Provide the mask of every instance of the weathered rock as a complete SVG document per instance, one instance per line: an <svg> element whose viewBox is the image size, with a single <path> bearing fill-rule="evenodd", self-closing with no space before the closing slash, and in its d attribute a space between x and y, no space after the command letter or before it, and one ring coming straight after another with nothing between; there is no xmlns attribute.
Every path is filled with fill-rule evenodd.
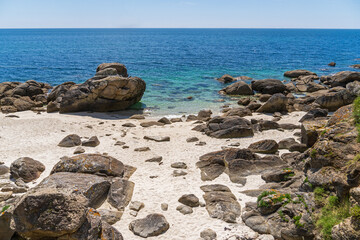
<svg viewBox="0 0 360 240"><path fill-rule="evenodd" d="M130 223L129 228L134 234L144 238L156 236L160 235L164 233L168 230L170 226L163 215L159 214L150 214L144 218L135 220Z"/></svg>
<svg viewBox="0 0 360 240"><path fill-rule="evenodd" d="M261 80L251 81L251 87L253 90L263 94L268 94L283 93L287 90L285 85L279 80L275 79L265 79Z"/></svg>
<svg viewBox="0 0 360 240"><path fill-rule="evenodd" d="M175 177L178 177L187 175L188 173L182 170L174 170L172 175Z"/></svg>
<svg viewBox="0 0 360 240"><path fill-rule="evenodd" d="M40 162L31 158L25 157L24 158L20 158L16 160L11 164L10 168L10 172L13 178L17 179L19 178L23 180L25 182L30 182L40 177L41 173L45 170L45 166Z"/></svg>
<svg viewBox="0 0 360 240"><path fill-rule="evenodd" d="M163 203L161 204L161 208L163 211L167 211L168 209L168 204L167 203Z"/></svg>
<svg viewBox="0 0 360 240"><path fill-rule="evenodd" d="M165 125L173 123L167 118L165 117L162 118L157 121L164 124L165 124Z"/></svg>
<svg viewBox="0 0 360 240"><path fill-rule="evenodd" d="M178 199L179 202L187 206L192 207L198 207L200 205L199 202L199 198L197 197L193 194L186 194L184 195Z"/></svg>
<svg viewBox="0 0 360 240"><path fill-rule="evenodd" d="M250 150L257 153L270 154L272 154L277 152L279 147L276 141L272 140L262 140L251 144L249 147Z"/></svg>
<svg viewBox="0 0 360 240"><path fill-rule="evenodd" d="M335 67L336 65L336 63L334 62L330 62L328 65L328 66Z"/></svg>
<svg viewBox="0 0 360 240"><path fill-rule="evenodd" d="M262 179L268 183L269 182L281 182L290 180L292 175L295 175L293 170L285 169L277 169L279 170L275 170L267 172L261 175Z"/></svg>
<svg viewBox="0 0 360 240"><path fill-rule="evenodd" d="M311 147L314 145L318 138L321 131L323 131L323 127L325 127L326 123L327 122L323 120L321 121L317 120L313 120L311 121L306 121L302 123L301 132L301 143L305 144L309 147Z"/></svg>
<svg viewBox="0 0 360 240"><path fill-rule="evenodd" d="M0 166L0 176L3 175L4 175L10 172L10 168L2 164Z"/></svg>
<svg viewBox="0 0 360 240"><path fill-rule="evenodd" d="M114 228L110 225L104 221L102 221L102 228L101 235L102 239L107 240L123 240L122 234L119 232Z"/></svg>
<svg viewBox="0 0 360 240"><path fill-rule="evenodd" d="M358 220L355 220L350 217L350 218L345 219L344 221L337 225L336 225L332 228L331 235L331 236L333 240L356 239L360 239L360 231L358 225Z"/></svg>
<svg viewBox="0 0 360 240"><path fill-rule="evenodd" d="M224 75L216 80L220 82L223 83L230 83L236 81L236 78L233 77L227 74Z"/></svg>
<svg viewBox="0 0 360 240"><path fill-rule="evenodd" d="M83 147L78 147L74 150L74 154L80 154L85 153L85 149L81 148Z"/></svg>
<svg viewBox="0 0 360 240"><path fill-rule="evenodd" d="M157 156L159 157L155 157L145 160L145 162L155 162L159 163L162 162L163 158L162 156Z"/></svg>
<svg viewBox="0 0 360 240"><path fill-rule="evenodd" d="M330 92L322 96L318 97L315 101L315 103L319 104L321 108L324 108L330 111L335 111L339 108L346 105L350 104L355 100L356 96L352 94L352 93L345 89L337 92Z"/></svg>
<svg viewBox="0 0 360 240"><path fill-rule="evenodd" d="M266 103L257 110L257 112L270 113L278 112L287 111L286 106L288 101L287 97L282 94L274 94Z"/></svg>
<svg viewBox="0 0 360 240"><path fill-rule="evenodd" d="M186 142L192 143L190 142L196 142L200 140L196 137L191 137L187 139L186 138Z"/></svg>
<svg viewBox="0 0 360 240"><path fill-rule="evenodd" d="M78 135L74 134L72 134L65 137L65 138L61 140L61 142L57 145L60 147L73 147L81 145L81 139Z"/></svg>
<svg viewBox="0 0 360 240"><path fill-rule="evenodd" d="M216 232L211 229L205 229L207 230L203 230L200 234L200 237L205 240L216 240L217 236Z"/></svg>
<svg viewBox="0 0 360 240"><path fill-rule="evenodd" d="M210 120L207 125L207 130L206 128L205 133L211 137L218 138L233 138L253 136L254 134L251 125L250 121L240 117L215 117Z"/></svg>
<svg viewBox="0 0 360 240"><path fill-rule="evenodd" d="M291 70L293 71L288 71L284 73L284 76L287 77L292 78L296 78L301 76L316 75L316 73L311 72L307 70Z"/></svg>
<svg viewBox="0 0 360 240"><path fill-rule="evenodd" d="M341 122L342 120L351 118L353 113L353 105L348 105L340 108L335 112L333 114L327 123L327 126L331 126L336 124L337 123Z"/></svg>
<svg viewBox="0 0 360 240"><path fill-rule="evenodd" d="M116 159L112 157L99 154L82 154L70 158L64 157L52 168L51 174L58 172L68 172L85 173L110 176L122 177L124 173L124 167L123 163Z"/></svg>
<svg viewBox="0 0 360 240"><path fill-rule="evenodd" d="M95 147L99 145L100 143L100 142L96 136L93 136L89 138L89 139L82 142L82 146L93 147Z"/></svg>
<svg viewBox="0 0 360 240"><path fill-rule="evenodd" d="M191 207L183 205L180 205L175 209L184 215L187 215L193 213L193 209Z"/></svg>
<svg viewBox="0 0 360 240"><path fill-rule="evenodd" d="M197 116L198 119L202 120L206 120L210 118L212 114L212 111L210 110L203 110L199 111L199 112Z"/></svg>
<svg viewBox="0 0 360 240"><path fill-rule="evenodd" d="M120 76L124 77L128 77L127 70L125 66L125 65L118 63L105 63L101 64L97 67L96 72L98 72L102 71L106 69L116 69L117 74Z"/></svg>
<svg viewBox="0 0 360 240"><path fill-rule="evenodd" d="M239 117L252 116L252 113L250 109L249 108L239 107L237 108L233 108L228 111L224 114L224 117L237 116Z"/></svg>
<svg viewBox="0 0 360 240"><path fill-rule="evenodd" d="M277 144L279 145L279 149L288 149L293 145L297 143L294 138L287 138L282 140Z"/></svg>
<svg viewBox="0 0 360 240"><path fill-rule="evenodd" d="M176 163L172 163L171 166L172 168L183 169L187 169L187 167L186 163L182 162L174 162Z"/></svg>
<svg viewBox="0 0 360 240"><path fill-rule="evenodd" d="M124 127L136 127L136 125L132 123L126 123L121 125Z"/></svg>
<svg viewBox="0 0 360 240"><path fill-rule="evenodd" d="M116 222L120 221L123 214L123 212L121 211L115 211L103 209L98 209L100 210L97 210L101 216L102 221L104 221L111 225L115 224Z"/></svg>
<svg viewBox="0 0 360 240"><path fill-rule="evenodd" d="M296 143L292 145L291 145L289 149L290 152L298 152L302 153L306 151L308 148L309 147L305 144L302 144Z"/></svg>
<svg viewBox="0 0 360 240"><path fill-rule="evenodd" d="M13 226L17 233L23 237L31 239L54 238L73 233L79 229L86 220L87 210L87 199L81 195L73 193L60 192L55 189L45 189L41 188L26 194L19 201L14 208L13 217L14 222Z"/></svg>
<svg viewBox="0 0 360 240"><path fill-rule="evenodd" d="M134 201L133 203L132 201L129 207L130 209L138 212L139 211L143 208L145 207L144 203L138 201Z"/></svg>
<svg viewBox="0 0 360 240"><path fill-rule="evenodd" d="M112 184L110 188L107 201L111 204L110 205L118 209L119 210L124 210L125 207L130 203L133 193L134 186L135 184L133 182L121 179L119 179L112 183Z"/></svg>
<svg viewBox="0 0 360 240"><path fill-rule="evenodd" d="M359 72L344 71L336 73L334 76L331 76L330 84L332 87L341 86L345 87L347 83L353 82L356 81L360 81L360 72Z"/></svg>
<svg viewBox="0 0 360 240"><path fill-rule="evenodd" d="M236 197L232 194L230 190L226 189L226 185L222 187L220 186L209 187L213 190L208 192L209 188L208 186L202 186L201 189L205 192L204 197L206 204L206 208L211 218L217 218L229 223L235 223L237 218L241 215L241 209L240 205L236 199Z"/></svg>
<svg viewBox="0 0 360 240"><path fill-rule="evenodd" d="M161 126L164 126L165 124L161 122L153 121L149 121L151 122L143 122L139 124L143 127Z"/></svg>
<svg viewBox="0 0 360 240"><path fill-rule="evenodd" d="M49 176L37 185L35 189L57 189L66 192L74 192L81 193L88 201L87 206L95 208L99 207L106 199L108 192L110 188L110 184L109 180L103 177L98 176L90 174L78 173L62 172L58 172L60 173L55 173Z"/></svg>
<svg viewBox="0 0 360 240"><path fill-rule="evenodd" d="M144 139L153 141L158 142L165 142L170 141L170 137L166 136L167 137L155 136L144 136Z"/></svg>
<svg viewBox="0 0 360 240"><path fill-rule="evenodd" d="M309 120L314 120L316 118L323 117L327 117L328 113L329 112L325 109L321 109L317 108L318 109L313 109L311 110L300 119L299 122L303 122Z"/></svg>
<svg viewBox="0 0 360 240"><path fill-rule="evenodd" d="M242 81L238 81L238 82L232 84L221 90L220 92L223 92L228 95L252 95L254 94L250 86L246 83Z"/></svg>
<svg viewBox="0 0 360 240"><path fill-rule="evenodd" d="M140 148L135 148L134 151L141 152L150 151L150 148L148 147L138 147Z"/></svg>
<svg viewBox="0 0 360 240"><path fill-rule="evenodd" d="M15 231L10 227L12 216L12 214L11 209L8 209L6 210L0 214L0 233L1 239L8 240L12 239L12 237ZM2 208L2 207L0 208L1 210Z"/></svg>

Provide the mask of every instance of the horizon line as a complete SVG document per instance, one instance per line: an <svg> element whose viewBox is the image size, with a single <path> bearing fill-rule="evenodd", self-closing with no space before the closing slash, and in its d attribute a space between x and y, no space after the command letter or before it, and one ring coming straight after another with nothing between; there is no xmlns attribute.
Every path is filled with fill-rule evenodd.
<svg viewBox="0 0 360 240"><path fill-rule="evenodd" d="M26 28L20 27L3 27L5 28L0 27L0 30L26 30L53 29L275 29L282 30L280 29L287 30L360 30L360 28L307 28L301 28L273 27L28 27L30 28L24 27Z"/></svg>

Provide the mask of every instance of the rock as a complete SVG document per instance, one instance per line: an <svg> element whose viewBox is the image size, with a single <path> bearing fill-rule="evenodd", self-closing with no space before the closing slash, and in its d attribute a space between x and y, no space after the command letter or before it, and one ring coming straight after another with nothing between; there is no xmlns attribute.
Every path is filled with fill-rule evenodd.
<svg viewBox="0 0 360 240"><path fill-rule="evenodd" d="M175 162L177 163L172 163L171 166L172 168L183 169L187 169L187 167L186 163L182 162Z"/></svg>
<svg viewBox="0 0 360 240"><path fill-rule="evenodd" d="M206 209L209 213L210 217L220 219L226 222L231 223L235 223L237 218L241 215L241 209L240 205L236 199L236 198L226 186L220 185L216 185L214 186L202 186L201 189L205 192L204 197L206 204Z"/></svg>
<svg viewBox="0 0 360 240"><path fill-rule="evenodd" d="M193 213L193 209L191 207L183 205L181 205L177 207L176 210L183 214L183 215L187 215Z"/></svg>
<svg viewBox="0 0 360 240"><path fill-rule="evenodd" d="M85 153L85 149L84 149L81 147L77 147L74 152L74 154L80 154Z"/></svg>
<svg viewBox="0 0 360 240"><path fill-rule="evenodd" d="M103 221L102 222L102 228L101 237L105 240L123 240L123 238L120 232L117 231L117 230L107 223Z"/></svg>
<svg viewBox="0 0 360 240"><path fill-rule="evenodd" d="M276 141L272 140L262 140L251 144L249 147L250 150L257 153L270 154L276 153L278 150L279 146Z"/></svg>
<svg viewBox="0 0 360 240"><path fill-rule="evenodd" d="M337 225L336 225L332 228L331 235L332 239L335 240L354 239L360 239L360 232L357 224L355 223L359 221L357 220L353 221L351 217L344 220L344 221Z"/></svg>
<svg viewBox="0 0 360 240"><path fill-rule="evenodd" d="M52 169L51 174L58 172L69 172L84 173L102 175L118 177L122 177L124 174L124 167L123 163L112 157L99 154L82 154L70 158L66 157L62 158Z"/></svg>
<svg viewBox="0 0 360 240"><path fill-rule="evenodd" d="M257 112L268 113L280 112L287 111L286 104L287 106L288 101L287 97L282 94L274 94L266 103L257 110Z"/></svg>
<svg viewBox="0 0 360 240"><path fill-rule="evenodd" d="M138 212L139 211L143 208L145 207L144 203L138 201L134 201L133 203L132 201L129 207L130 209Z"/></svg>
<svg viewBox="0 0 360 240"><path fill-rule="evenodd" d="M172 175L175 177L178 177L187 175L187 172L186 172L182 170L174 170Z"/></svg>
<svg viewBox="0 0 360 240"><path fill-rule="evenodd" d="M140 125L143 127L160 126L164 126L165 124L160 122L152 121L149 122L142 122Z"/></svg>
<svg viewBox="0 0 360 240"><path fill-rule="evenodd" d="M99 145L100 143L100 142L96 136L92 136L91 138L82 142L82 146L93 147L95 147Z"/></svg>
<svg viewBox="0 0 360 240"><path fill-rule="evenodd" d="M200 140L196 137L192 137L187 139L186 138L186 142L191 143L192 142L196 142Z"/></svg>
<svg viewBox="0 0 360 240"><path fill-rule="evenodd" d="M130 203L133 193L134 186L135 184L133 182L121 179L119 179L112 183L108 194L108 198L107 200L111 206L112 206L121 211Z"/></svg>
<svg viewBox="0 0 360 240"><path fill-rule="evenodd" d="M150 237L156 236L160 235L164 233L168 230L170 226L163 215L159 214L150 214L144 218L135 220L130 223L129 228L135 235L145 238Z"/></svg>
<svg viewBox="0 0 360 240"><path fill-rule="evenodd" d="M148 147L141 147L139 148L135 148L134 151L141 152L150 151L150 148Z"/></svg>
<svg viewBox="0 0 360 240"><path fill-rule="evenodd" d="M245 106L249 105L251 101L250 97L245 97L241 98L238 102L239 105Z"/></svg>
<svg viewBox="0 0 360 240"><path fill-rule="evenodd" d="M161 204L161 208L163 211L167 211L168 209L168 204L164 203Z"/></svg>
<svg viewBox="0 0 360 240"><path fill-rule="evenodd" d="M332 76L331 75L330 83L331 87L341 86L345 87L348 83L356 81L360 81L360 72L342 71L343 72L339 72Z"/></svg>
<svg viewBox="0 0 360 240"><path fill-rule="evenodd" d="M230 83L235 81L237 80L233 77L227 74L224 75L216 80L222 83Z"/></svg>
<svg viewBox="0 0 360 240"><path fill-rule="evenodd" d="M0 214L0 233L1 239L8 240L13 239L12 237L15 231L10 227L12 216L12 207L10 207L10 208L4 211ZM2 206L1 209L3 209ZM1 88L1 84L0 86Z"/></svg>
<svg viewBox="0 0 360 240"><path fill-rule="evenodd" d="M159 123L162 123L166 125L167 124L171 124L172 123L168 118L164 117L158 120Z"/></svg>
<svg viewBox="0 0 360 240"><path fill-rule="evenodd" d="M60 147L73 147L81 145L81 139L78 135L74 134L72 134L67 136L57 145Z"/></svg>
<svg viewBox="0 0 360 240"><path fill-rule="evenodd" d="M113 145L118 146L123 146L127 143L120 141L118 141Z"/></svg>
<svg viewBox="0 0 360 240"><path fill-rule="evenodd" d="M260 103L261 102L265 102L268 101L271 97L273 95L269 94L261 94L259 98Z"/></svg>
<svg viewBox="0 0 360 240"><path fill-rule="evenodd" d="M234 116L243 117L248 116L252 116L252 113L250 109L248 108L241 107L237 108L233 108L228 111L224 114L224 117Z"/></svg>
<svg viewBox="0 0 360 240"><path fill-rule="evenodd" d="M200 157L200 161L196 163L196 165L201 171L201 179L204 181L210 181L215 179L221 175L224 172L225 168L225 164L223 160L226 153L226 150L221 150L223 151L219 151L206 154Z"/></svg>
<svg viewBox="0 0 360 240"><path fill-rule="evenodd" d="M164 157L159 156L157 157L155 157L145 160L145 162L155 162L159 163L162 162L163 158Z"/></svg>
<svg viewBox="0 0 360 240"><path fill-rule="evenodd" d="M188 115L186 119L187 122L192 121L194 121L198 120L198 117L194 115Z"/></svg>
<svg viewBox="0 0 360 240"><path fill-rule="evenodd" d="M261 120L258 122L260 129L258 130L262 131L274 129L279 129L280 127L280 126L277 122L265 120Z"/></svg>
<svg viewBox="0 0 360 240"><path fill-rule="evenodd" d="M324 121L323 119L322 121L318 120L313 120L311 121L306 121L302 123L301 130L301 143L302 143L308 146L306 147L311 147L314 145L318 138L321 131L323 131L322 129L326 124L326 120Z"/></svg>
<svg viewBox="0 0 360 240"><path fill-rule="evenodd" d="M295 174L293 170L285 169L280 169L278 170L273 170L262 174L261 178L268 183L271 182L281 182L290 180L292 175L296 175Z"/></svg>
<svg viewBox="0 0 360 240"><path fill-rule="evenodd" d="M346 85L346 89L353 95L360 96L360 82L358 81L353 81L355 82L351 82Z"/></svg>
<svg viewBox="0 0 360 240"><path fill-rule="evenodd" d="M349 66L356 69L360 69L360 64L355 64L353 65Z"/></svg>
<svg viewBox="0 0 360 240"><path fill-rule="evenodd" d="M10 168L4 165L0 165L0 176L3 175L4 175L10 172Z"/></svg>
<svg viewBox="0 0 360 240"><path fill-rule="evenodd" d="M203 230L200 234L200 237L205 240L215 240L217 239L217 235L216 232L211 229L205 229L207 230Z"/></svg>
<svg viewBox="0 0 360 240"><path fill-rule="evenodd" d="M30 182L40 177L41 173L45 170L45 165L40 162L31 158L25 157L16 160L11 164L10 169L11 176L16 179L21 179L25 182Z"/></svg>
<svg viewBox="0 0 360 240"><path fill-rule="evenodd" d="M355 100L356 96L356 95L351 94L348 90L345 89L338 92L330 92L317 98L315 101L315 103L319 104L321 108L324 108L330 111L335 111L339 108L346 105L350 104Z"/></svg>
<svg viewBox="0 0 360 240"><path fill-rule="evenodd" d="M283 93L286 91L286 87L280 80L274 79L265 79L261 80L251 81L251 87L253 90L263 94L268 94Z"/></svg>
<svg viewBox="0 0 360 240"><path fill-rule="evenodd" d="M336 65L336 63L334 62L330 62L328 65L328 66L335 67Z"/></svg>
<svg viewBox="0 0 360 240"><path fill-rule="evenodd" d="M136 125L132 123L126 123L121 126L125 127L136 127Z"/></svg>
<svg viewBox="0 0 360 240"><path fill-rule="evenodd" d="M203 110L199 111L199 112L197 116L198 119L202 120L206 120L210 118L212 114L212 111L210 110Z"/></svg>
<svg viewBox="0 0 360 240"><path fill-rule="evenodd" d="M121 211L115 211L103 209L99 209L96 211L98 211L101 217L102 221L104 221L111 225L115 224L116 222L120 221L123 214L123 212Z"/></svg>
<svg viewBox="0 0 360 240"><path fill-rule="evenodd" d="M302 153L306 151L308 148L306 144L301 144L298 143L291 145L289 149L290 152L298 152Z"/></svg>
<svg viewBox="0 0 360 240"><path fill-rule="evenodd" d="M277 144L279 145L279 149L289 149L292 145L297 144L297 143L294 138L287 138L282 140Z"/></svg>
<svg viewBox="0 0 360 240"><path fill-rule="evenodd" d="M316 74L316 73L311 72L307 70L291 70L293 71L288 71L284 73L285 78L286 77L293 78L297 78L301 76L317 75Z"/></svg>
<svg viewBox="0 0 360 240"><path fill-rule="evenodd" d="M184 195L178 199L179 202L187 206L192 207L198 207L199 205L199 198L197 197L193 194L186 194Z"/></svg>
<svg viewBox="0 0 360 240"><path fill-rule="evenodd" d="M79 229L85 221L87 213L87 199L80 194L61 192L55 189L41 189L43 188L25 194L19 201L14 208L13 217L13 226L16 232L23 237L31 239L54 238L73 233Z"/></svg>
<svg viewBox="0 0 360 240"><path fill-rule="evenodd" d="M118 75L124 77L128 77L127 70L125 66L125 65L118 63L103 63L98 66L96 70L97 73L106 69L115 69Z"/></svg>
<svg viewBox="0 0 360 240"><path fill-rule="evenodd" d="M88 201L87 206L91 207L96 208L102 205L106 198L110 187L110 182L106 178L90 174L79 173L59 172L51 175L46 178L35 187L36 190L41 189L57 189L63 192L75 192L83 195Z"/></svg>
<svg viewBox="0 0 360 240"><path fill-rule="evenodd" d="M144 136L144 139L153 141L158 142L165 142L170 141L170 137L166 136L167 137L155 136Z"/></svg>
<svg viewBox="0 0 360 240"><path fill-rule="evenodd" d="M140 101L147 85L145 83L142 79L135 77L128 78L120 76L110 76L103 78L97 76L81 84L73 86L61 97L59 109L60 113L88 111L102 112L123 110Z"/></svg>
<svg viewBox="0 0 360 240"><path fill-rule="evenodd" d="M182 119L180 118L173 118L170 120L172 123L181 122L182 122Z"/></svg>
<svg viewBox="0 0 360 240"><path fill-rule="evenodd" d="M221 90L221 92L223 92L228 95L254 95L254 94L250 86L244 82L243 81L239 81L237 82L232 84Z"/></svg>
<svg viewBox="0 0 360 240"><path fill-rule="evenodd" d="M129 119L132 119L141 120L145 119L145 116L140 114L134 114L136 115L132 115Z"/></svg>
<svg viewBox="0 0 360 240"><path fill-rule="evenodd" d="M342 120L351 118L353 113L353 105L348 105L340 108L335 112L333 114L327 123L327 126L331 126L336 124L337 123L341 122Z"/></svg>
<svg viewBox="0 0 360 240"><path fill-rule="evenodd" d="M322 109L318 108L317 109L313 109L311 110L300 119L299 122L303 122L307 120L314 120L315 118L322 117L327 117L328 113L329 112L325 109Z"/></svg>
<svg viewBox="0 0 360 240"><path fill-rule="evenodd" d="M205 129L205 132L208 136L216 138L235 138L253 136L254 134L251 125L250 121L240 117L215 117L210 120L207 125L207 129Z"/></svg>

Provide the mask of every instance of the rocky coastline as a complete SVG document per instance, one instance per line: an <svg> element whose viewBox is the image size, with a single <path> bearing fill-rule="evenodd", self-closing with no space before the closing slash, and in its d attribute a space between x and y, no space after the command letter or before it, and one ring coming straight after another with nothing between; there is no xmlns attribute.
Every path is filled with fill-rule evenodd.
<svg viewBox="0 0 360 240"><path fill-rule="evenodd" d="M306 70L285 71L288 83L275 79L254 80L244 76L235 78L227 74L217 80L225 85L218 93L237 99L237 105L224 103L220 116L215 116L211 110L202 110L197 114L171 118L157 118L125 110L140 101L146 89L145 81L137 77L129 77L126 67L118 63L99 64L94 77L81 84L69 82L54 87L31 80L24 83L5 82L0 84L0 143L2 147L0 154L0 240L19 239L195 239L259 240L276 239L294 240L301 239L360 239L360 172L359 168L360 150L360 72L352 71L340 72L330 76L321 76ZM125 117L120 117L112 111L123 111Z"/></svg>

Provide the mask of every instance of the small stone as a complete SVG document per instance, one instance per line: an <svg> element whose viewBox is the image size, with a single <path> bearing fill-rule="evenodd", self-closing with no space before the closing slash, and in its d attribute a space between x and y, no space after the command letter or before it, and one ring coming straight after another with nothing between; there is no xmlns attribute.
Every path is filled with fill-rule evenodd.
<svg viewBox="0 0 360 240"><path fill-rule="evenodd" d="M171 166L172 168L183 169L187 169L187 167L186 163L182 162L175 162L177 163L172 163Z"/></svg>
<svg viewBox="0 0 360 240"><path fill-rule="evenodd" d="M166 136L167 137L155 136L144 136L144 139L147 140L151 140L157 142L163 142L170 141L170 137Z"/></svg>
<svg viewBox="0 0 360 240"><path fill-rule="evenodd" d="M176 177L183 176L187 175L187 172L180 170L174 170L173 172L173 176Z"/></svg>
<svg viewBox="0 0 360 240"><path fill-rule="evenodd" d="M144 238L150 237L157 236L164 233L168 230L170 226L166 219L163 215L159 214L150 214L144 218L135 220L130 223L129 228L134 234Z"/></svg>
<svg viewBox="0 0 360 240"><path fill-rule="evenodd" d="M133 115L129 118L131 119L135 119L140 120L145 119L145 116L138 114L134 115Z"/></svg>
<svg viewBox="0 0 360 240"><path fill-rule="evenodd" d="M240 145L240 143L232 143L228 145L234 147L239 147Z"/></svg>
<svg viewBox="0 0 360 240"><path fill-rule="evenodd" d="M164 124L171 124L172 123L168 118L164 117L160 119L157 121Z"/></svg>
<svg viewBox="0 0 360 240"><path fill-rule="evenodd" d="M83 148L79 146L75 149L74 154L78 154L85 153L85 149L83 149Z"/></svg>
<svg viewBox="0 0 360 240"><path fill-rule="evenodd" d="M3 175L9 173L10 171L9 167L8 167L4 165L0 165L0 175Z"/></svg>
<svg viewBox="0 0 360 240"><path fill-rule="evenodd" d="M192 207L198 207L199 205L199 198L197 197L193 194L186 194L184 195L178 199L179 202L187 206Z"/></svg>
<svg viewBox="0 0 360 240"><path fill-rule="evenodd" d="M155 162L159 163L162 162L163 157L159 156L157 157L155 157L145 160L145 162Z"/></svg>
<svg viewBox="0 0 360 240"><path fill-rule="evenodd" d="M121 141L117 141L115 144L115 146L122 146L126 144L126 143Z"/></svg>
<svg viewBox="0 0 360 240"><path fill-rule="evenodd" d="M161 204L161 208L163 211L167 211L168 209L168 204L167 203L163 203Z"/></svg>
<svg viewBox="0 0 360 240"><path fill-rule="evenodd" d="M200 233L200 237L205 240L216 240L217 236L216 232L211 229L207 229L205 230Z"/></svg>
<svg viewBox="0 0 360 240"><path fill-rule="evenodd" d="M136 127L136 125L132 123L126 123L121 126L125 127Z"/></svg>
<svg viewBox="0 0 360 240"><path fill-rule="evenodd" d="M82 146L93 147L95 147L99 145L100 143L100 142L96 136L92 136L91 138L82 142Z"/></svg>
<svg viewBox="0 0 360 240"><path fill-rule="evenodd" d="M131 210L130 213L131 216L136 217L138 214L138 212L133 210Z"/></svg>
<svg viewBox="0 0 360 240"><path fill-rule="evenodd" d="M101 219L111 225L115 224L116 222L120 221L123 214L123 212L121 211L116 211L101 209L97 209L97 210L101 216Z"/></svg>
<svg viewBox="0 0 360 240"><path fill-rule="evenodd" d="M148 147L141 147L139 148L135 148L134 151L141 152L150 151L150 148Z"/></svg>
<svg viewBox="0 0 360 240"><path fill-rule="evenodd" d="M145 206L144 203L143 203L139 201L135 201L131 202L131 203L129 207L130 209L138 212L139 211Z"/></svg>
<svg viewBox="0 0 360 240"><path fill-rule="evenodd" d="M128 147L130 146L124 146L121 148L126 149L130 148Z"/></svg>
<svg viewBox="0 0 360 240"><path fill-rule="evenodd" d="M140 124L142 127L147 128L145 127L158 126L163 126L166 124L154 121L149 121L151 122L144 122Z"/></svg>
<svg viewBox="0 0 360 240"><path fill-rule="evenodd" d="M202 146L206 145L206 142L199 142L194 145L198 146Z"/></svg>
<svg viewBox="0 0 360 240"><path fill-rule="evenodd" d="M181 205L177 207L176 210L185 215L193 213L193 209L191 207L183 205Z"/></svg>
<svg viewBox="0 0 360 240"><path fill-rule="evenodd" d="M191 137L192 138L188 138L186 141L190 143L191 142L196 142L200 140L196 137Z"/></svg>

